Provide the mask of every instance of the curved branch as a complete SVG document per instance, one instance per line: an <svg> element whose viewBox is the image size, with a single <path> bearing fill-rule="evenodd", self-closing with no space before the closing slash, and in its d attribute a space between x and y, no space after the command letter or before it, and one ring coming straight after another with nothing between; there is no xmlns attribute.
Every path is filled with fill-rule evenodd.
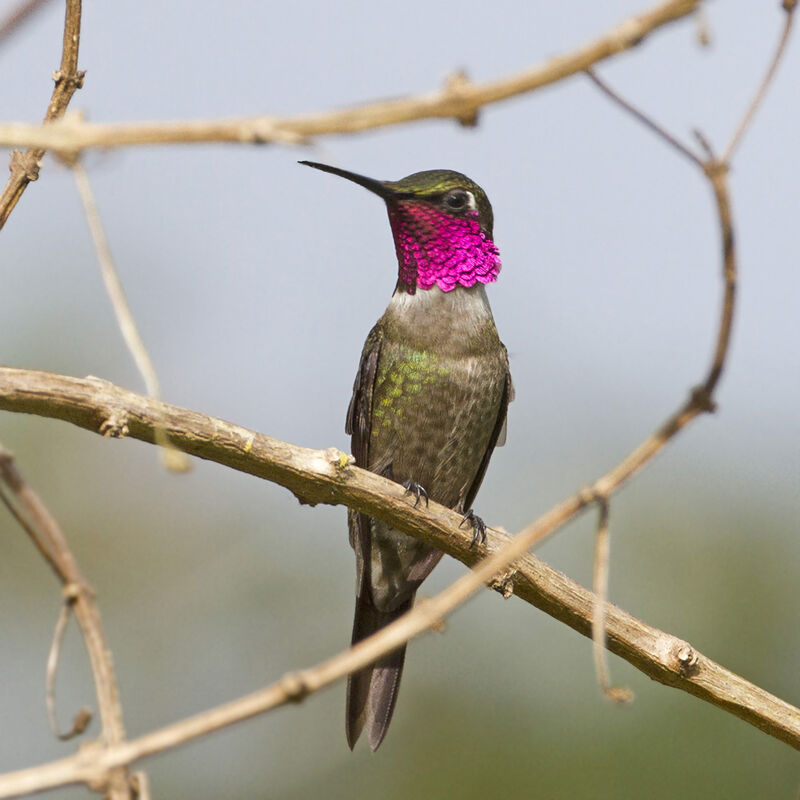
<svg viewBox="0 0 800 800"><path fill-rule="evenodd" d="M31 538L63 584L67 601L79 625L92 670L101 722L103 739L106 746L118 745L125 740L122 712L111 655L107 647L94 592L82 574L60 527L37 494L26 482L14 463L12 455L0 445L0 497ZM126 770L107 772L103 785L114 800L126 800L131 797ZM48 677L48 711L51 705ZM78 713L84 720L84 727L89 723L84 714Z"/></svg>
<svg viewBox="0 0 800 800"><path fill-rule="evenodd" d="M310 503L345 504L402 529L471 566L508 544L508 536L490 530L486 546L472 547L472 535L460 527L460 515L436 503L415 509L400 485L353 465L350 458L336 449L314 450L283 442L202 413L166 404L93 378L81 379L34 371L0 367L0 408L60 419L108 436L128 436L153 443L159 426L164 426L173 444L188 453L276 482ZM651 627L609 604L606 608L608 648L657 681L681 689L722 708L800 750L800 711L699 654L689 644ZM505 595L515 594L586 636L591 634L594 595L525 550L594 502L596 494L589 490L576 493L523 530L503 557L516 559L508 572L492 584ZM227 707L224 725L284 701L299 699L293 693L267 689L270 704L252 706L253 697ZM134 759L150 753L152 740L147 737L113 748L99 758L108 768L120 758ZM343 665L329 677L331 681L347 673L361 656L342 655ZM68 763L72 775L85 774L75 760L66 759L49 774L54 781ZM0 797L6 792L13 775L0 779ZM186 723L194 732L198 717ZM165 730L173 737L179 723ZM319 668L328 675L331 661Z"/></svg>
<svg viewBox="0 0 800 800"><path fill-rule="evenodd" d="M81 14L81 0L66 0L65 20L61 61L59 70L53 74L55 85L44 119L45 126L63 115L75 91L82 86L84 74L77 69L80 36ZM30 182L37 180L41 161L47 147L31 143L26 152L13 151L11 159L11 176L0 196L0 230L3 226Z"/></svg>
<svg viewBox="0 0 800 800"><path fill-rule="evenodd" d="M51 125L0 124L0 145L30 145L75 154L87 148L158 144L210 142L255 143L278 142L292 144L303 143L318 135L357 132L429 118L453 118L464 124L474 124L480 108L542 87L586 70L592 66L637 45L656 29L689 15L699 6L700 0L666 0L648 11L625 20L601 36L569 53L555 57L542 64L499 80L480 84L472 83L462 76L451 79L443 89L419 96L367 104L346 109L291 117L258 116L234 119L107 125L86 123L76 119L67 119Z"/></svg>

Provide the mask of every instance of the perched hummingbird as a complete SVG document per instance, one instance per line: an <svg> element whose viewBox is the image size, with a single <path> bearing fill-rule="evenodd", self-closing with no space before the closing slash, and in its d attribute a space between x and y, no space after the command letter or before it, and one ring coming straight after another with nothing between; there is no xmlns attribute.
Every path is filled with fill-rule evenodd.
<svg viewBox="0 0 800 800"><path fill-rule="evenodd" d="M363 349L346 420L356 464L404 485L417 498L431 499L460 512L473 523L476 538L483 536L484 526L470 509L495 447L504 443L507 406L513 394L506 349L499 339L484 287L497 279L501 264L493 238L493 212L485 192L462 173L444 170L418 172L398 181L380 181L319 163L299 162L353 181L381 197L386 203L398 261L398 281L388 308L370 332ZM352 640L354 644L394 621L412 606L417 589L440 559L443 553L378 520L351 510L348 517L350 542L355 551L357 566L357 597ZM351 749L365 728L372 751L382 743L393 713L405 655L405 645L348 678L346 732Z"/></svg>

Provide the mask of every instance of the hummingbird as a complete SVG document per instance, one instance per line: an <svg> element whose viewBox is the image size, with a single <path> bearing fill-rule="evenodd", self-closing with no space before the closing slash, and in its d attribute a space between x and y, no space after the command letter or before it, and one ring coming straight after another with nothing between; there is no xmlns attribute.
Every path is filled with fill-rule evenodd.
<svg viewBox="0 0 800 800"><path fill-rule="evenodd" d="M485 525L471 510L494 448L504 443L507 407L513 396L507 352L498 335L484 286L496 280L502 265L493 238L493 210L484 190L465 175L447 169L418 172L397 181L381 181L320 163L303 161L299 163L351 180L385 201L398 262L398 280L386 311L371 330L364 345L344 427L357 465L402 484L419 501L431 499L462 513L473 524L473 543L485 536ZM419 586L443 556L440 551L368 515L348 510L349 539L356 556L357 592L352 644L375 633L410 610ZM351 750L364 730L374 752L384 739L394 710L405 657L405 645L349 676L347 689L346 736Z"/></svg>

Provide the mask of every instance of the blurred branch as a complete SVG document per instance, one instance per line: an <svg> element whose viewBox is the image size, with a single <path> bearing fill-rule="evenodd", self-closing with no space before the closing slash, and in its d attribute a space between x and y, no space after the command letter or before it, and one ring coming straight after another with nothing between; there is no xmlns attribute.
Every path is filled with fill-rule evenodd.
<svg viewBox="0 0 800 800"><path fill-rule="evenodd" d="M71 608L79 624L91 666L102 726L102 739L105 746L112 746L123 742L125 737L121 708L111 656L107 648L93 591L84 578L58 524L36 493L26 482L14 463L12 455L0 445L0 497L46 559L64 586L65 606ZM107 772L101 787L112 800L130 800L131 796L126 769ZM48 667L47 711L52 710L51 689L55 671L54 656L69 615L62 609L56 631ZM85 711L80 711L73 725L75 731L88 725Z"/></svg>
<svg viewBox="0 0 800 800"><path fill-rule="evenodd" d="M65 741L83 733L91 722L92 716L91 711L85 707L81 708L75 716L71 729L64 734L60 730L57 718L55 688L62 643L72 612L72 606L78 593L74 585L68 584L65 588L65 595L53 635L50 652L47 659L45 699L51 730L58 739Z"/></svg>
<svg viewBox="0 0 800 800"><path fill-rule="evenodd" d="M25 22L29 20L35 13L46 5L51 0L26 0L8 12L0 22L0 44L4 43L5 40L15 33L18 28Z"/></svg>
<svg viewBox="0 0 800 800"><path fill-rule="evenodd" d="M785 17L782 32L771 62L754 96L737 129L731 139L722 158L724 162L729 162L742 139L765 95L776 73L783 56L791 34L794 16L798 0L782 0L782 6L785 12Z"/></svg>
<svg viewBox="0 0 800 800"><path fill-rule="evenodd" d="M493 531L484 546L473 547L472 537L460 530L458 514L434 503L428 508L414 508L399 485L351 465L353 460L338 450L317 451L281 442L211 417L144 397L97 379L82 379L0 367L0 408L62 419L104 435L158 442L161 428L183 451L274 481L292 490L302 502L343 504L383 520L476 568L431 600L423 601L392 625L354 647L310 669L291 674L260 692L125 743L122 739L60 761L0 777L0 798L81 782L114 793L115 779L124 779L114 796L126 796L130 789L124 766L265 711L295 701L362 667L434 625L487 581L505 596L514 593L583 634L594 635L596 648L603 644L657 681L684 690L724 709L800 750L800 711L701 655L685 642L649 626L607 603L526 552L590 505L599 505L598 553L607 548L609 498L696 416L714 409L713 395L725 366L733 317L736 285L736 257L727 181L729 161L773 77L790 32L794 0L783 0L788 17L775 58L722 158L718 160L703 136L697 135L705 156L699 157L594 75L590 76L608 95L703 170L713 189L721 232L724 296L714 352L706 377L669 419L621 462L594 483L563 501L512 539ZM426 98L391 102L333 114L284 120L257 118L272 131L266 139L252 134L248 141L300 141L317 133L348 132L431 116L454 117L468 125L480 106L536 87L510 90L509 81L475 87L463 79ZM576 56L555 59L539 69L540 85L566 76L638 42L644 34L632 35L631 23L643 24L644 14L616 30L622 45L572 70ZM142 131L142 126L86 126L71 120L35 131L93 130ZM74 154L83 148L145 142L119 141L104 144L73 140L69 145L47 143L63 152ZM663 3L656 11L682 16L698 4ZM606 584L607 560L598 559L595 583L602 590ZM605 662L595 653L605 689L609 689ZM216 140L243 141L248 130L239 128L239 136ZM567 71L542 79L545 68ZM207 124L195 122L194 137ZM186 136L179 141L210 141ZM167 126L152 126L150 130L165 132ZM327 129L333 118L340 127Z"/></svg>
<svg viewBox="0 0 800 800"><path fill-rule="evenodd" d="M418 96L372 103L341 110L290 117L258 116L230 119L128 124L89 124L77 118L68 118L55 124L42 126L14 123L0 124L0 145L29 145L75 154L87 148L159 144L211 142L303 144L314 136L357 132L429 118L452 118L466 125L476 124L478 111L484 106L529 92L589 69L593 65L636 46L654 30L691 14L699 5L700 0L668 0L639 15L628 18L598 38L569 53L552 58L545 63L493 82L472 83L462 75L453 76L441 90Z"/></svg>
<svg viewBox="0 0 800 800"><path fill-rule="evenodd" d="M65 21L60 69L52 75L55 85L44 119L45 124L42 129L63 115L75 91L82 86L84 73L77 70L81 17L81 0L66 0ZM47 147L32 143L25 153L16 150L12 151L10 166L11 175L0 196L0 230L4 225L29 183L37 179L41 161Z"/></svg>
<svg viewBox="0 0 800 800"><path fill-rule="evenodd" d="M112 407L118 424L124 407L130 435L152 442L154 424L148 422L154 406L163 406L154 416L183 424L183 430L171 433L196 454L250 473L268 477L317 502L345 503L408 531L476 568L432 599L418 603L413 610L377 634L313 668L294 673L252 695L166 727L129 742L0 777L0 799L73 783L99 781L108 771L161 752L273 708L299 700L368 663L431 626L509 564L514 566L491 583L504 595L515 594L583 634L590 635L596 598L587 590L525 551L532 543L594 501L591 492L578 492L512 538L490 529L486 545L472 546L472 535L460 528L460 515L432 501L429 508L415 507L400 485L352 465L342 452L311 450L275 440L195 412L178 409L97 381L6 369L0 371L0 396L17 398L10 403L20 409L21 393L70 413L54 415L87 427L101 427ZM608 648L660 683L683 689L734 714L800 750L800 711L711 661L683 641L651 627L609 604L606 608Z"/></svg>
<svg viewBox="0 0 800 800"><path fill-rule="evenodd" d="M598 520L595 541L595 548L593 572L593 590L595 595L593 612L591 636L596 678L603 693L610 700L620 703L633 702L634 693L628 687L611 685L606 649L606 609L608 594L608 579L610 548L609 522L610 504L607 499L599 498L596 503L598 507Z"/></svg>
<svg viewBox="0 0 800 800"><path fill-rule="evenodd" d="M429 508L415 508L401 485L354 466L345 454L335 449L314 450L283 442L210 416L153 400L94 378L81 379L34 371L0 367L0 408L66 420L92 431L153 442L157 425L165 424L171 441L185 452L279 483L308 503L345 504L406 531L471 566L504 547L502 561L493 562L487 574L499 574L503 563L513 562L511 569L491 583L505 595L513 593L588 637L591 633L594 595L525 551L597 500L593 487L575 493L523 530L510 544L507 536L491 531L484 546L471 546L472 534L459 527L461 515L431 501ZM606 608L607 647L656 681L682 689L722 708L800 750L800 711L697 653L689 644L651 627L609 604ZM283 695L274 687L244 702L245 706L225 706L224 724L258 712L266 696L271 706ZM151 753L154 740L146 737L147 751L138 751L137 740L98 756L106 767ZM618 467L596 482L609 493L625 479L626 471ZM87 762L68 761L71 775L87 774ZM0 779L0 797L9 796L11 783L12 775ZM176 745L174 726L169 727L161 740ZM347 663L356 669L365 650L358 650ZM203 716L192 721L194 735L202 735ZM397 638L381 642L381 653L396 647ZM45 775L64 774L64 762ZM626 460L629 472L640 466Z"/></svg>
<svg viewBox="0 0 800 800"><path fill-rule="evenodd" d="M154 366L140 335L118 274L88 176L79 160L75 159L69 164L73 173L92 237L105 286L119 327L128 349L142 377L149 395L157 399L161 397L160 383ZM158 441L166 468L174 472L188 472L191 468L191 463L185 455L172 447L163 429L159 429Z"/></svg>

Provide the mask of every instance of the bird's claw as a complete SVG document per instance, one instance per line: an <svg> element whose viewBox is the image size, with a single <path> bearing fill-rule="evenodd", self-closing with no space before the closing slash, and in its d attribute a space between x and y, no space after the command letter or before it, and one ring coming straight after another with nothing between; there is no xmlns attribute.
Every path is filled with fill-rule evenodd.
<svg viewBox="0 0 800 800"><path fill-rule="evenodd" d="M486 526L482 518L476 515L472 509L469 509L464 515L459 526L462 527L467 521L471 524L473 531L473 537L470 547L474 547L479 542L482 546L486 541Z"/></svg>
<svg viewBox="0 0 800 800"><path fill-rule="evenodd" d="M418 483L408 480L403 485L407 494L413 494L415 498L414 506L415 508L419 505L421 498L424 498L426 506L427 508L429 505L429 498L426 489Z"/></svg>

